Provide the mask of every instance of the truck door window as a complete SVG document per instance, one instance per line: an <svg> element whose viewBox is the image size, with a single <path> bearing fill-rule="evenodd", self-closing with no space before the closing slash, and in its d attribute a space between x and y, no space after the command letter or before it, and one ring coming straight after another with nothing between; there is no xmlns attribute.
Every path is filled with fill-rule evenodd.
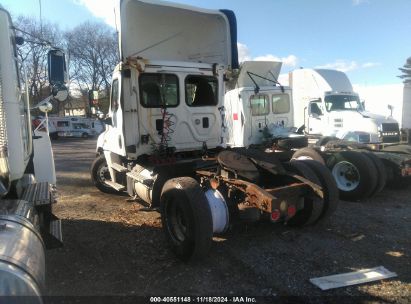
<svg viewBox="0 0 411 304"><path fill-rule="evenodd" d="M272 98L272 110L273 114L282 114L289 113L290 111L290 104L289 95L287 94L279 94L277 95L273 95Z"/></svg>
<svg viewBox="0 0 411 304"><path fill-rule="evenodd" d="M309 106L310 108L310 114L313 116L319 116L323 115L323 114L319 105L319 102L311 102Z"/></svg>
<svg viewBox="0 0 411 304"><path fill-rule="evenodd" d="M217 105L218 101L218 82L216 78L211 76L205 76L191 75L186 77L185 84L186 101L187 105L195 107L200 106L213 106Z"/></svg>
<svg viewBox="0 0 411 304"><path fill-rule="evenodd" d="M111 93L111 102L110 107L112 112L116 112L118 110L118 106L119 88L119 83L118 79L114 79L112 84Z"/></svg>
<svg viewBox="0 0 411 304"><path fill-rule="evenodd" d="M252 95L250 98L250 102L251 112L252 116L258 116L267 115L269 112L269 98L267 95L261 94L257 94L259 95Z"/></svg>
<svg viewBox="0 0 411 304"><path fill-rule="evenodd" d="M139 80L140 94L140 102L143 107L151 108L168 107L177 107L179 98L178 81L178 77L173 74L163 74L149 73L145 73L140 76Z"/></svg>

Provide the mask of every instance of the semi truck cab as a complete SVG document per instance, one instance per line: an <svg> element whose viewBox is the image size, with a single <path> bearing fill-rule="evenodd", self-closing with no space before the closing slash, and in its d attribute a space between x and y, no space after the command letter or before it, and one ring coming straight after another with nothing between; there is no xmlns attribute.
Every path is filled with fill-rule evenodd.
<svg viewBox="0 0 411 304"><path fill-rule="evenodd" d="M289 77L289 83L293 93L294 116L296 128L304 126L305 133L309 135L328 136L334 136L345 140L363 143L396 143L400 142L400 132L398 122L390 116L387 117L366 111L362 102L358 94L354 92L351 84L347 76L343 73L335 70L317 69L301 69L290 72Z"/></svg>

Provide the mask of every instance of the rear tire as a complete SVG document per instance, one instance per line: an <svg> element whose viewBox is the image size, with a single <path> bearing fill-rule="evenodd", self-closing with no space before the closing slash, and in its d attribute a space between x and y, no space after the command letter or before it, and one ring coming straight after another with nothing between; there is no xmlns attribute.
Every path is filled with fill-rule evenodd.
<svg viewBox="0 0 411 304"><path fill-rule="evenodd" d="M377 181L377 185L373 192L372 191L371 196L375 195L383 190L387 182L387 174L385 166L381 159L379 159L376 155L371 152L363 152L363 154L367 156L372 161L376 168L378 175Z"/></svg>
<svg viewBox="0 0 411 304"><path fill-rule="evenodd" d="M323 158L315 149L310 148L306 147L308 148L303 148L298 150L293 154L292 159L295 160L313 160L325 165L325 162Z"/></svg>
<svg viewBox="0 0 411 304"><path fill-rule="evenodd" d="M316 223L324 222L328 220L332 214L336 211L339 201L339 191L337 187L336 183L331 173L326 166L316 161L312 160L304 160L303 162L307 165L313 170L320 181L320 184L322 187L324 195L324 204L322 212Z"/></svg>
<svg viewBox="0 0 411 304"><path fill-rule="evenodd" d="M306 147L308 146L308 141L307 137L303 136L298 136L296 137L291 137L283 139L279 139L277 143L278 147L285 149L296 149Z"/></svg>
<svg viewBox="0 0 411 304"><path fill-rule="evenodd" d="M299 227L312 224L320 218L324 205L324 201L319 197L313 193L309 196L304 197L304 207L296 213L294 217L287 221L287 225ZM320 186L320 182L314 171L307 165L302 161L294 160L289 163L290 171L300 175L314 183Z"/></svg>
<svg viewBox="0 0 411 304"><path fill-rule="evenodd" d="M343 151L332 155L331 155L327 161L327 166L331 171L340 192L340 197L345 200L352 201L361 200L369 197L377 186L377 169L371 160L366 156L359 152L353 151Z"/></svg>
<svg viewBox="0 0 411 304"><path fill-rule="evenodd" d="M161 195L161 216L163 229L173 252L183 261L197 261L203 259L208 253L211 245L213 233L213 225L211 211L204 193L202 189L194 179L189 177L181 177L168 180L164 186Z"/></svg>
<svg viewBox="0 0 411 304"><path fill-rule="evenodd" d="M320 146L325 146L328 142L333 141L340 140L336 137L332 136L324 136L320 138L315 144L315 146L322 147Z"/></svg>
<svg viewBox="0 0 411 304"><path fill-rule="evenodd" d="M99 155L93 162L91 166L91 179L93 184L101 191L105 193L117 193L117 191L106 184L105 184L104 180L111 180L111 178L107 163L105 159L104 155Z"/></svg>

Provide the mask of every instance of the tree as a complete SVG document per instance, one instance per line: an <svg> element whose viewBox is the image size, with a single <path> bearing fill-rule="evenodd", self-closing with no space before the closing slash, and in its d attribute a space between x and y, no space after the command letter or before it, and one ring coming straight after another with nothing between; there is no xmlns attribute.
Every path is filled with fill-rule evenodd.
<svg viewBox="0 0 411 304"><path fill-rule="evenodd" d="M18 35L24 38L24 44L18 47L18 56L25 67L27 77L29 84L29 97L32 105L40 101L51 93L48 87L47 72L47 54L51 46L62 46L62 35L57 25L46 22L42 25L35 19L31 17L27 17L19 16L15 22Z"/></svg>
<svg viewBox="0 0 411 304"><path fill-rule="evenodd" d="M411 57L409 57L406 61L406 62L402 68L399 68L399 69L403 74L397 77L402 78L404 83L411 83Z"/></svg>
<svg viewBox="0 0 411 304"><path fill-rule="evenodd" d="M102 23L96 23L86 22L65 33L68 48L70 67L70 75L71 79L76 85L83 96L88 96L88 90L96 90L100 92L102 96L108 96L110 91L111 73L118 61L118 57L117 39L115 31L108 26Z"/></svg>

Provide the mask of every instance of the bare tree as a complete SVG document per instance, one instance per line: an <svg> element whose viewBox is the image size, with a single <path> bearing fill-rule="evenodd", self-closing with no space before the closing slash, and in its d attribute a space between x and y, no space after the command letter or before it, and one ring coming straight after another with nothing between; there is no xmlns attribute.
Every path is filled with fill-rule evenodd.
<svg viewBox="0 0 411 304"><path fill-rule="evenodd" d="M105 96L108 96L110 89L111 73L118 61L118 54L117 39L115 31L108 26L102 23L96 23L86 22L65 33L69 53L70 71L71 80L76 84L83 96L87 96L89 90L96 90L100 92Z"/></svg>
<svg viewBox="0 0 411 304"><path fill-rule="evenodd" d="M406 62L402 68L399 68L399 69L403 74L397 77L402 78L404 83L411 83L411 57L409 57L406 61Z"/></svg>
<svg viewBox="0 0 411 304"><path fill-rule="evenodd" d="M42 21L43 22L42 26L37 20L32 17L27 17L19 16L15 22L17 33L24 38L24 44L18 48L18 55L23 64L26 68L26 71L29 84L29 94L31 104L37 103L49 94L50 90L48 86L47 75L47 54L51 47L61 46L63 42L62 39L62 35L57 25Z"/></svg>

